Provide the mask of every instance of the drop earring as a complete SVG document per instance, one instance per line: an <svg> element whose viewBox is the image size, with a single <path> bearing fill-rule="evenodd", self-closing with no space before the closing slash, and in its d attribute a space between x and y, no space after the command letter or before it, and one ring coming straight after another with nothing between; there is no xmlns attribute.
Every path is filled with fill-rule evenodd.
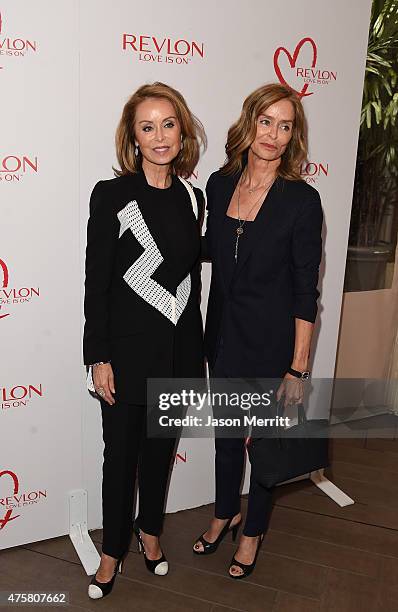
<svg viewBox="0 0 398 612"><path fill-rule="evenodd" d="M181 135L180 150L182 150L184 145L182 136Z"/></svg>
<svg viewBox="0 0 398 612"><path fill-rule="evenodd" d="M138 157L139 151L138 145L136 143L135 148L135 156Z"/></svg>

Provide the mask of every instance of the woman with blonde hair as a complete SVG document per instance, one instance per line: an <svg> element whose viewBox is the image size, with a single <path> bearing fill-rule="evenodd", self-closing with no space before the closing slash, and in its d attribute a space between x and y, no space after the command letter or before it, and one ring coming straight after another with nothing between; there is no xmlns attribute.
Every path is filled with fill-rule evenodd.
<svg viewBox="0 0 398 612"><path fill-rule="evenodd" d="M147 437L146 378L201 377L203 373L202 325L199 301L200 291L200 224L204 201L203 194L186 180L193 172L199 159L200 145L206 143L203 127L190 111L182 95L173 88L161 83L141 86L126 103L116 134L116 150L120 168L115 179L98 182L91 195L86 254L84 362L88 365L93 389L100 398L102 415L104 447L102 498L103 502L103 538L101 563L89 586L89 597L97 599L109 594L128 548L132 530L136 533L148 570L157 575L166 575L168 564L159 543L168 476L176 439ZM138 469L139 513L133 525L132 514L137 467Z"/></svg>
<svg viewBox="0 0 398 612"><path fill-rule="evenodd" d="M279 84L268 84L251 93L244 102L240 118L229 130L226 147L227 159L225 165L210 177L207 186L208 214L205 240L207 257L212 263L212 276L205 330L205 350L212 378L277 379L282 381L277 391L278 398L285 396L285 404L296 403L303 398L303 380L309 376L308 365L311 339L317 311L317 286L322 247L321 241L322 213L319 193L300 178L300 168L307 155L307 132L303 106L296 92ZM194 552L201 555L213 553L229 530L235 536L242 519L240 509L240 485L243 478L245 439L216 437L216 492L215 515L208 530L202 534L194 545ZM252 471L246 517L240 542L229 569L229 575L235 579L245 578L253 571L260 545L268 526L272 505L272 490L261 486L254 477Z"/></svg>

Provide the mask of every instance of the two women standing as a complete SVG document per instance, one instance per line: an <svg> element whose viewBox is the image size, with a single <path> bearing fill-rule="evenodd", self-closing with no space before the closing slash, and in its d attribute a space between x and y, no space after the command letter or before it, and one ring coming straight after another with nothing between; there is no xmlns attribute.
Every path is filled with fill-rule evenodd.
<svg viewBox="0 0 398 612"><path fill-rule="evenodd" d="M116 138L120 170L116 179L98 183L93 192L88 229L86 291L85 363L91 366L95 391L101 398L105 448L103 472L103 549L100 567L89 588L90 597L98 598L110 592L133 529L144 551L148 570L166 575L168 566L159 544L166 486L175 440L146 438L145 382L148 377L201 377L203 373L202 329L199 306L200 220L203 209L203 195L186 182L198 161L200 141L205 141L202 127L188 109L181 95L170 87L159 83L139 89L126 104ZM278 393L293 403L302 397L302 375L307 371L311 337L316 311L318 269L321 256L322 213L318 193L300 179L300 167L307 154L305 117L301 103L294 91L279 85L267 85L253 92L244 103L241 117L228 133L226 165L210 177L207 187L208 221L203 248L213 265L205 335L206 355L212 377L279 377L284 379ZM216 439L216 514L209 528L193 547L197 554L213 553L230 528L235 534L241 521L239 493L244 461L244 439ZM272 492L251 479L246 524L228 573L234 578L243 578L252 571L271 511ZM132 527L133 492L137 465L141 511Z"/></svg>

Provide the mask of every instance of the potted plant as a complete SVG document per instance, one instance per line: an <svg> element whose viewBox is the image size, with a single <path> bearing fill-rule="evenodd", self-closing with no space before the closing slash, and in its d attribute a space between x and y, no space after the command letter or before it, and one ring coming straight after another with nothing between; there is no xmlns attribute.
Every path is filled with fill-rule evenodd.
<svg viewBox="0 0 398 612"><path fill-rule="evenodd" d="M398 219L398 93L397 89L398 75L398 0L373 0L371 15L358 147L344 291L357 291L386 288L385 272L387 263L394 260Z"/></svg>

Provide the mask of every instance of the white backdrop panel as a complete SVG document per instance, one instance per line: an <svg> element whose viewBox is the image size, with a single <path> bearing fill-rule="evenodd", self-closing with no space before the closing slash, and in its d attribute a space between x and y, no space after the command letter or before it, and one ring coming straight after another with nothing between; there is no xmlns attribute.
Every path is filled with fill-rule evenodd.
<svg viewBox="0 0 398 612"><path fill-rule="evenodd" d="M123 0L117 1L117 10L110 11L107 0L86 0L81 6L80 47L81 51L81 212L83 245L89 193L96 181L113 176L115 130L123 105L131 93L141 84L159 80L174 86L184 94L191 108L204 124L209 138L209 148L198 167L197 185L203 188L209 175L223 163L227 129L239 115L243 99L255 88L266 82L277 81L277 73L291 85L301 90L309 79L321 82L308 83L304 102L310 126L310 162L306 179L320 190L325 213L325 268L322 272L322 291L320 317L315 341L317 347L313 369L314 376L333 377L351 200L370 4L370 0L323 2L304 0L298 3L287 0L276 5L252 0L241 4L222 1L202 0L200 7L180 0L175 0L172 6L153 0L142 5ZM212 447L202 441L183 440L180 445L181 452L187 452L191 460L176 467L171 483L168 510L190 507L213 499L214 491ZM101 443L98 410L94 401L87 397L85 419L85 482L97 504L90 509L90 524L96 525L98 521ZM211 267L204 265L203 311L205 311ZM198 497L192 483L198 483L198 470L205 475L207 486ZM180 51L191 50L176 63L175 47ZM280 46L279 61L275 67L274 54Z"/></svg>
<svg viewBox="0 0 398 612"><path fill-rule="evenodd" d="M238 117L243 99L257 86L281 78L299 89L308 86L304 100L310 127L310 166L303 170L307 180L320 190L325 212L325 263L323 267L320 318L317 331L314 376L333 376L343 281L370 5L370 0L301 1L283 0L276 5L253 0L244 3L204 0L199 4L178 0L168 4L155 0L140 3L129 0L38 0L28 3L21 0L3 0L0 7L0 75L2 90L0 161L0 331L1 335L0 394L0 548L68 533L68 493L73 489L88 489L89 527L101 525L100 487L102 446L99 405L86 393L81 351L83 265L89 193L97 180L112 177L115 129L125 100L140 84L160 79L182 91L190 106L206 126L210 147L198 166L197 184L203 188L210 173L222 165L227 128ZM173 472L168 503L169 512L209 502L215 496L212 440L181 440ZM206 306L210 266L204 266L203 312Z"/></svg>
<svg viewBox="0 0 398 612"><path fill-rule="evenodd" d="M0 257L4 264L0 272L1 301L0 320L1 345L0 384L0 471L10 470L16 480L6 473L0 479L0 499L7 500L0 505L0 522L11 509L10 522L0 524L0 548L67 533L69 529L68 490L82 486L80 379L81 366L80 337L80 291L78 195L78 8L76 0L61 0L55 3L44 0L28 3L21 0L3 0L1 4L1 49L25 46L25 55L0 55L0 76L2 95L0 122L0 212L1 224ZM31 163L22 161L18 171L9 173L25 156ZM33 43L36 50L26 44L26 40ZM5 265L9 275L5 279Z"/></svg>

